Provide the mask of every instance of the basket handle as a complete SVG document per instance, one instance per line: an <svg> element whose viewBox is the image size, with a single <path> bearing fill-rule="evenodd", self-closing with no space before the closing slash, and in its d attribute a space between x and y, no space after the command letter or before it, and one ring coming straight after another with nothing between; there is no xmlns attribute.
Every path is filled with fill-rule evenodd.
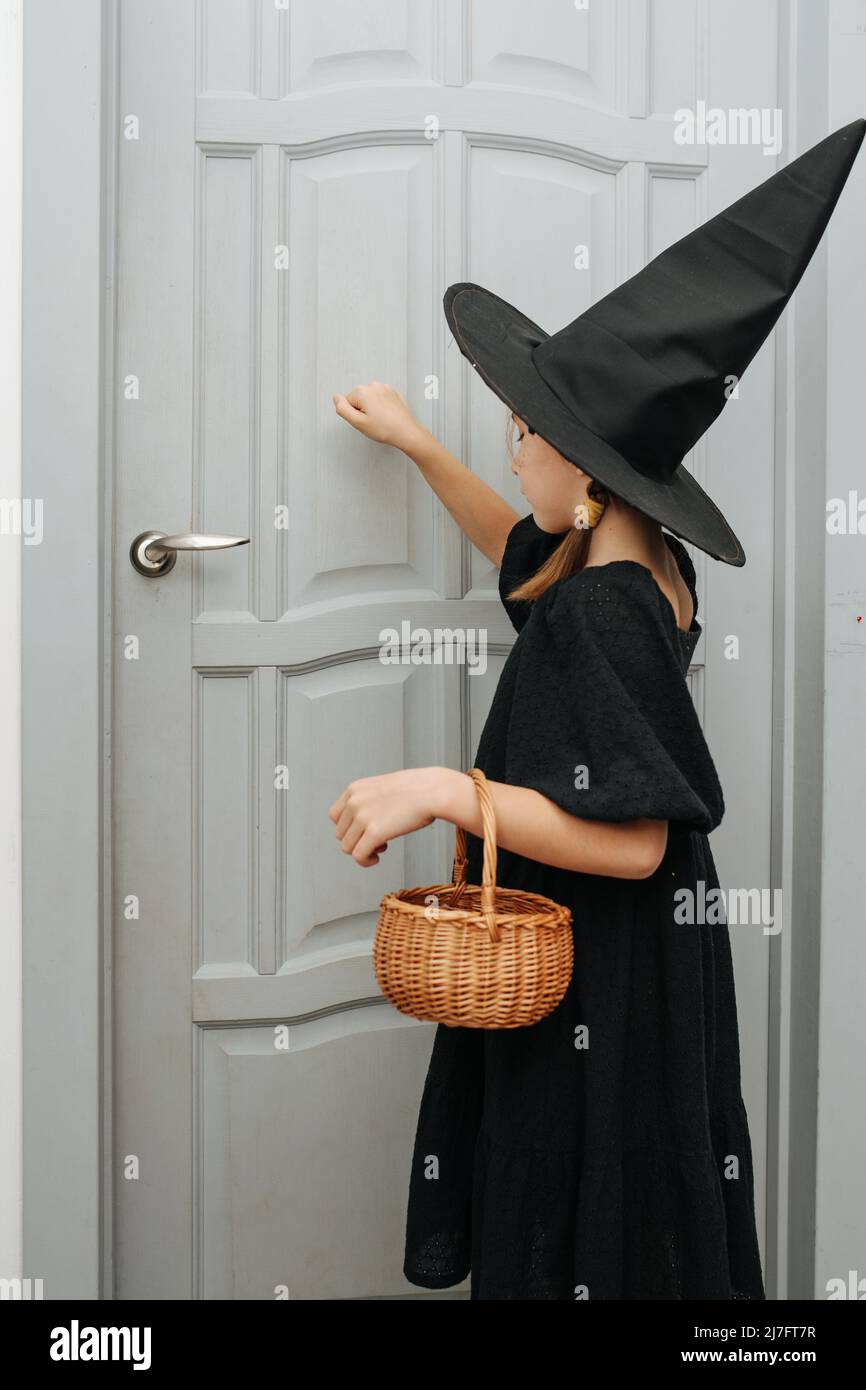
<svg viewBox="0 0 866 1390"><path fill-rule="evenodd" d="M495 889L497 852L495 812L485 774L480 768L474 767L467 772L474 782L481 809L483 832L483 860L481 894L481 908L493 941L498 939L495 912L496 906ZM467 831L461 826L457 826L452 881L457 888L451 899L452 906L457 903L467 882Z"/></svg>

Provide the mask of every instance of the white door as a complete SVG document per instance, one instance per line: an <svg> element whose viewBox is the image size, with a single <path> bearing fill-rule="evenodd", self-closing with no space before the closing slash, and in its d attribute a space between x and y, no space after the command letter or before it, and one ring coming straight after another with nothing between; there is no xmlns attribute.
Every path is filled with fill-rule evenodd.
<svg viewBox="0 0 866 1390"><path fill-rule="evenodd" d="M763 22L745 47L746 5L495 0L122 0L120 26L114 573L115 1291L118 1298L326 1299L425 1296L401 1277L411 1142L434 1029L396 1014L380 997L369 957L380 897L394 887L449 879L454 828L440 824L394 843L378 867L363 871L339 850L326 809L352 778L423 763L468 767L512 632L496 600L496 574L460 534L408 460L362 439L335 416L330 395L376 377L398 385L428 427L521 510L504 445L505 411L450 344L440 300L448 283L479 280L555 331L664 247L773 171L762 150L676 145L670 114L705 97L730 106L746 78L750 104L774 105L777 34ZM705 634L690 677L726 791L729 815L712 842L723 881L743 887L768 882L770 658L772 343L754 361L737 403L688 461L743 538L750 563L734 574L696 554ZM761 1222L766 1138L767 937L731 927ZM377 659L381 629L486 626L494 656L483 678L455 665L385 665ZM167 575L145 578L130 564L131 541L145 531L223 533L250 543L179 558ZM736 630L749 656L734 669L722 656L722 637Z"/></svg>

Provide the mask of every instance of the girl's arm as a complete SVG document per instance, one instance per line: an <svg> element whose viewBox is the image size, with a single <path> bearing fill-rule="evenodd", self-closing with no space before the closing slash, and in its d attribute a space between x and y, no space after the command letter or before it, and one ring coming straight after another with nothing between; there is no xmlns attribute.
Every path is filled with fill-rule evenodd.
<svg viewBox="0 0 866 1390"><path fill-rule="evenodd" d="M536 790L488 780L487 784L495 812L498 846L554 867L580 872L629 879L649 878L662 862L667 846L668 822L648 819L618 823L579 818L565 811ZM467 774L442 767L435 794L438 806L437 815L481 838L484 834L481 810L474 782Z"/></svg>
<svg viewBox="0 0 866 1390"><path fill-rule="evenodd" d="M497 826L497 845L539 862L574 871L626 879L643 879L654 873L666 852L668 822L648 819L617 823L578 818L533 789L488 780ZM474 781L467 774L448 768L435 766L408 769L352 781L328 811L343 849L362 867L375 866L391 839L425 827L437 818L447 820L482 838L484 825Z"/></svg>
<svg viewBox="0 0 866 1390"><path fill-rule="evenodd" d="M498 568L501 562L509 532L520 518L518 513L486 483L458 460L419 422L415 422L415 432L406 439L402 450L410 457L472 544Z"/></svg>
<svg viewBox="0 0 866 1390"><path fill-rule="evenodd" d="M368 385L359 386L347 396L335 393L332 399L338 415L367 437L398 448L412 460L468 538L496 567L500 565L509 531L520 518L518 513L491 488L445 449L415 417L402 394L391 386L375 380Z"/></svg>

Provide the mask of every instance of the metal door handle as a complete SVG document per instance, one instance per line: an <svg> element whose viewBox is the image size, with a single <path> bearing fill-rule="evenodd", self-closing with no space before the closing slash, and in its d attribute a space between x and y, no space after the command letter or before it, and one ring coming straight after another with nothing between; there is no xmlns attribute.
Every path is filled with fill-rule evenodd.
<svg viewBox="0 0 866 1390"><path fill-rule="evenodd" d="M143 532L134 539L130 548L130 560L136 570L147 577L161 576L169 572L175 565L178 550L205 551L228 548L250 543L251 538L217 534L188 533L171 535L153 530Z"/></svg>

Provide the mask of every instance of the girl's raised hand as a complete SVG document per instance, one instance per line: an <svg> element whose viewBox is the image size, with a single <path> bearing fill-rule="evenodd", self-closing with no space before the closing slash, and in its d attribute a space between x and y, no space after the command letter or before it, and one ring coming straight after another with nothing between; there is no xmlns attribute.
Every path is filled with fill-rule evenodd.
<svg viewBox="0 0 866 1390"><path fill-rule="evenodd" d="M421 428L402 393L390 385L375 380L366 385L360 385L347 395L334 393L332 398L337 414L370 439L402 449Z"/></svg>

